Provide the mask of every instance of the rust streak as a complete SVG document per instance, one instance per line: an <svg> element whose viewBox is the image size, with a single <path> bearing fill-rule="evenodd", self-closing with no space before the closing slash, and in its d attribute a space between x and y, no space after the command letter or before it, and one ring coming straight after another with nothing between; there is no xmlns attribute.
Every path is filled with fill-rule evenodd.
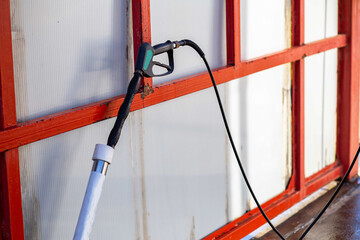
<svg viewBox="0 0 360 240"><path fill-rule="evenodd" d="M152 86L147 83L146 83L144 87L142 92L141 93L141 98L143 99L150 94L154 93L154 90Z"/></svg>

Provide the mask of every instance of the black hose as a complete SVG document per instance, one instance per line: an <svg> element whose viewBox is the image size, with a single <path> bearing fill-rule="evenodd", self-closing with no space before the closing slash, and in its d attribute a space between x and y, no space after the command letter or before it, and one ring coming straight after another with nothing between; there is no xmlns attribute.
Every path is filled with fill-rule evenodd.
<svg viewBox="0 0 360 240"><path fill-rule="evenodd" d="M343 185L345 181L348 177L358 157L360 150L360 146L359 146L357 151L351 164L345 175L342 179L336 190L333 194L332 196L325 206L318 215L313 221L310 226L306 229L299 239L300 240L302 240L310 230L320 218L335 198L337 194Z"/></svg>
<svg viewBox="0 0 360 240"><path fill-rule="evenodd" d="M114 148L118 141L120 136L123 125L130 111L131 104L136 93L138 92L142 75L141 73L136 71L134 75L129 84L125 98L118 112L117 118L108 138L107 145L112 147Z"/></svg>
<svg viewBox="0 0 360 240"><path fill-rule="evenodd" d="M277 229L273 225L265 213L258 201L251 187L245 172L241 163L240 158L237 151L228 125L224 109L223 108L219 93L218 92L217 86L215 81L211 70L203 52L197 44L190 40L183 40L179 42L183 42L185 43L183 44L191 47L200 55L204 62L211 78L211 79L216 96L223 120L229 140L231 144L234 153L238 164L244 179L249 190L255 202L261 213L265 219L271 227L277 234L282 240L286 240L285 239Z"/></svg>
<svg viewBox="0 0 360 240"><path fill-rule="evenodd" d="M200 56L203 60L209 73L213 86L224 123L228 137L230 142L239 167L249 191L262 215L273 230L282 240L286 240L271 222L265 213L258 201L252 189L242 165L235 145L228 125L226 117L218 91L216 83L211 70L207 61L204 53L201 49L197 44L190 40L185 39L185 40L174 42L176 44L176 48L180 46L189 46L193 48ZM136 93L139 91L140 81L142 77L142 72L136 71L134 75L129 84L125 98L118 112L117 118L115 123L109 135L107 145L108 145L114 148L118 141L120 136L123 125L130 111L131 104ZM341 182L332 196L325 206L311 224L304 232L301 236L299 240L302 240L310 230L320 218L329 206L334 199L348 177L358 157L360 150L360 145L351 164Z"/></svg>

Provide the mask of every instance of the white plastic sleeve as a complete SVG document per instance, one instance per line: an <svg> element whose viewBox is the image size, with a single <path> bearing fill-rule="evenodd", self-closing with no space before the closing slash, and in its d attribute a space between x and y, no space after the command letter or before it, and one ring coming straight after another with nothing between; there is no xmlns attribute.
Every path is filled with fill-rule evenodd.
<svg viewBox="0 0 360 240"><path fill-rule="evenodd" d="M107 145L103 144L96 144L92 160L102 160L107 162L110 164L111 164L113 156L114 150L115 149Z"/></svg>

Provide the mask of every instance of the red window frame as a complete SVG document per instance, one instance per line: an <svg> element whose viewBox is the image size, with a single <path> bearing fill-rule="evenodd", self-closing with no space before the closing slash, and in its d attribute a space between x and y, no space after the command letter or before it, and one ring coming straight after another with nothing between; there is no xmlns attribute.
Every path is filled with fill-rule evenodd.
<svg viewBox="0 0 360 240"><path fill-rule="evenodd" d="M284 50L247 60L241 62L240 21L240 0L226 0L227 65L213 70L218 84L223 83L283 64L292 62L292 93L293 145L293 174L287 189L262 205L270 218L276 216L332 180L338 178L345 172L358 145L359 119L359 86L360 14L360 0L339 1L339 9L338 36L304 44L304 0L292 0L292 47ZM24 239L18 147L97 122L116 115L119 107L124 99L123 95L49 115L25 122L17 123L16 118L10 11L10 0L0 0L0 7L0 153L0 217L1 231L0 240L11 239ZM309 177L305 178L304 157L304 57L326 51L338 47L338 91L337 114L337 145L335 162ZM203 72L166 83L153 86L152 79L144 79L142 91L146 92L147 87L155 91L147 96L144 92L136 94L131 110L133 111L210 87L211 83L207 73ZM265 222L258 210L254 209L208 235L205 239L239 239L254 230ZM141 42L151 42L150 0L132 0L133 14L134 49L135 55ZM349 177L357 175L356 166Z"/></svg>

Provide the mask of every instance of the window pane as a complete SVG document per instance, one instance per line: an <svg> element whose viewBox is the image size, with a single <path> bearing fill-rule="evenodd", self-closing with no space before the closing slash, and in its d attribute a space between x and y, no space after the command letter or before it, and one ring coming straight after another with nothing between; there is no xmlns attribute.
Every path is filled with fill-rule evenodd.
<svg viewBox="0 0 360 240"><path fill-rule="evenodd" d="M225 1L213 0L181 0L181 4L178 0L151 0L151 26L152 44L156 44L164 42L168 40L175 40L190 39L200 46L205 54L211 68L221 67L226 65L226 46ZM182 77L206 71L206 69L201 59L195 51L187 46L174 51L175 70L170 76L155 78L153 80L154 84L159 84Z"/></svg>
<svg viewBox="0 0 360 240"><path fill-rule="evenodd" d="M32 1L12 1L12 27L17 115L19 122L31 119L118 95L125 92L127 87L127 61L126 56L127 34L127 24L126 1L101 1L87 0L72 1L68 0L60 1L36 0Z"/></svg>
<svg viewBox="0 0 360 240"><path fill-rule="evenodd" d="M337 35L338 29L338 0L305 0L305 43L323 39L329 37Z"/></svg>
<svg viewBox="0 0 360 240"><path fill-rule="evenodd" d="M241 59L245 60L291 47L291 0L275 1L277 2L265 0L241 0L241 55Z"/></svg>
<svg viewBox="0 0 360 240"><path fill-rule="evenodd" d="M337 48L326 52L305 58L305 144L305 173L306 177L310 176L335 161L336 145L336 125L337 89Z"/></svg>

